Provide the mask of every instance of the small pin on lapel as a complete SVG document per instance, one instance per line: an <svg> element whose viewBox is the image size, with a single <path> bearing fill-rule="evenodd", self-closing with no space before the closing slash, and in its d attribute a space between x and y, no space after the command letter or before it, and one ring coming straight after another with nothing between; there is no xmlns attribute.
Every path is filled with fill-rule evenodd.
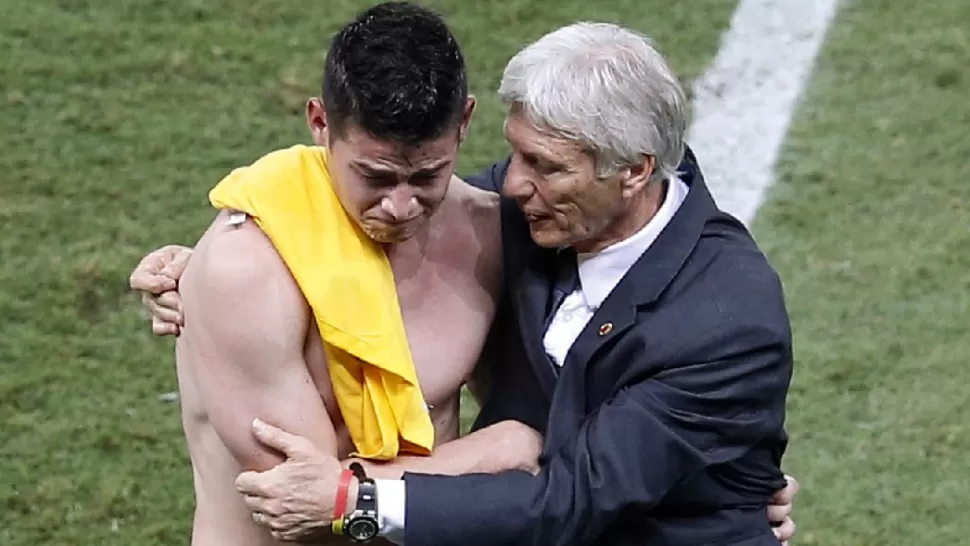
<svg viewBox="0 0 970 546"><path fill-rule="evenodd" d="M599 334L600 336L604 336L608 334L612 331L614 325L610 322L605 322L607 323L602 324L599 329Z"/></svg>

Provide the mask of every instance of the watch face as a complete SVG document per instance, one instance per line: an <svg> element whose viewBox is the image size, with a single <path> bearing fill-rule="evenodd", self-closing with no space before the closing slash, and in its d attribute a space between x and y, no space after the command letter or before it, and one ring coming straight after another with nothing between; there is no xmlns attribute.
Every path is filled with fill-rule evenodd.
<svg viewBox="0 0 970 546"><path fill-rule="evenodd" d="M378 531L376 521L369 518L358 518L351 521L346 529L347 534L353 539L360 541L374 538Z"/></svg>

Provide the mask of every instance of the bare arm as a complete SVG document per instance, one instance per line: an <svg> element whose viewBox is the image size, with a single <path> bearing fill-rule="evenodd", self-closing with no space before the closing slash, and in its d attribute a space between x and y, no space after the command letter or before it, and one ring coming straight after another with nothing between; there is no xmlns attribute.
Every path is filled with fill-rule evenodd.
<svg viewBox="0 0 970 546"><path fill-rule="evenodd" d="M413 456L401 456L390 462L376 462L351 459L343 462L346 467L355 460L363 465L369 473L378 478L400 479L406 471L430 474L457 475L473 473L496 473L508 470L522 470L534 473L538 471L537 461L542 449L542 437L530 427L516 421L503 421L460 438L436 447L432 455L427 457Z"/></svg>
<svg viewBox="0 0 970 546"><path fill-rule="evenodd" d="M218 219L200 243L179 287L188 319L177 348L180 371L191 372L209 422L233 456L246 469L260 470L270 468L284 459L262 447L251 435L251 423L256 417L306 437L321 449L335 449L335 436L332 424L304 361L303 350L310 314L307 306L295 282L268 240L252 223L230 228Z"/></svg>
<svg viewBox="0 0 970 546"><path fill-rule="evenodd" d="M520 423L510 421L496 424L449 443L438 446L431 457L401 457L390 463L365 463L376 475L384 477L399 477L406 471L446 474L485 472L489 473L511 470L535 471L537 459L541 450L541 437L532 429ZM132 276L132 286L150 295L159 292L155 285L159 279L169 280L168 276L161 276L157 271L163 271L178 282L192 249L170 246L155 251L144 258ZM496 355L495 332L491 332L473 376L469 381L469 388L481 404L490 383L490 367ZM248 256L240 266L233 265L231 275L239 276L248 267L252 269L256 256L249 247L226 253L237 255L227 257L228 261L210 257L215 251L204 250L205 238L193 260L193 267L203 267L194 263L204 258L209 262L222 260L228 265L242 256ZM272 275L286 280L290 277L273 249L266 241L262 246L267 247L258 261L261 268L273 267ZM305 322L285 328L277 337L300 332L300 336L291 340L291 344L302 343L306 326ZM297 289L293 284L290 307L306 309ZM209 235L209 240L217 236L224 242L230 229L217 222L215 235ZM164 292L181 305L179 290L184 291L191 289L182 283L182 288ZM257 231L250 239L263 240L262 234L249 224L240 229ZM154 320L164 320L157 309L148 306ZM297 356L300 363L295 369L305 371L301 350ZM194 309L188 309L189 320L197 322ZM272 424L272 416L260 412L259 416ZM286 430L302 435L298 431L279 425ZM221 278L213 280L215 284L225 284ZM239 290L248 291L248 287L242 286ZM237 299L234 294L228 299Z"/></svg>
<svg viewBox="0 0 970 546"><path fill-rule="evenodd" d="M235 475L244 470L268 470L285 460L282 455L256 441L251 432L254 418L291 430L309 439L320 451L336 455L336 441L332 424L304 361L303 348L310 314L299 290L268 240L257 227L249 223L239 227L226 226L222 215L201 240L179 285L186 317L176 348L180 389L183 400L183 422L195 473L197 505L193 544L276 544L265 530L255 525L234 486Z"/></svg>

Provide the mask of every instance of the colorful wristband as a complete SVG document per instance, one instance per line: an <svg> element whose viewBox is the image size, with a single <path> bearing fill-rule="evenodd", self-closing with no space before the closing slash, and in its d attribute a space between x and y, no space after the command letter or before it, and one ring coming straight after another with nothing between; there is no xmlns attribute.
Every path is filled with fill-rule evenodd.
<svg viewBox="0 0 970 546"><path fill-rule="evenodd" d="M346 508L351 480L353 476L353 472L349 469L344 469L341 474L340 480L335 501L334 508L332 526L332 532L337 535L342 535L343 531L344 513Z"/></svg>

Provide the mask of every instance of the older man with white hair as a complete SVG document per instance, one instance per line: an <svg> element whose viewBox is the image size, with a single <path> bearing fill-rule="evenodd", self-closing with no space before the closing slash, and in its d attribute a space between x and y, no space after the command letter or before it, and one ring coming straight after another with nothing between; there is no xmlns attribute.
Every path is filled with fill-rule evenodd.
<svg viewBox="0 0 970 546"><path fill-rule="evenodd" d="M259 440L287 455L287 461L269 471L242 473L236 483L251 509L282 538L295 539L332 523L335 502L348 505L336 512L359 515L344 524L362 540L379 533L397 542L423 546L630 544L657 546L715 545L764 546L779 544L764 513L774 493L786 484L779 464L786 447L785 404L792 371L791 333L780 280L742 224L716 207L692 152L685 147L686 100L680 83L647 37L613 24L577 23L550 33L519 52L506 66L499 92L509 109L504 132L513 152L468 182L501 192L505 300L491 337L493 384L475 428L511 419L530 425L545 436L539 470L448 476L406 472L401 480L383 480L378 489L362 469L343 482L340 463L302 438L257 422L253 430ZM367 492L361 497L347 496L348 488Z"/></svg>

